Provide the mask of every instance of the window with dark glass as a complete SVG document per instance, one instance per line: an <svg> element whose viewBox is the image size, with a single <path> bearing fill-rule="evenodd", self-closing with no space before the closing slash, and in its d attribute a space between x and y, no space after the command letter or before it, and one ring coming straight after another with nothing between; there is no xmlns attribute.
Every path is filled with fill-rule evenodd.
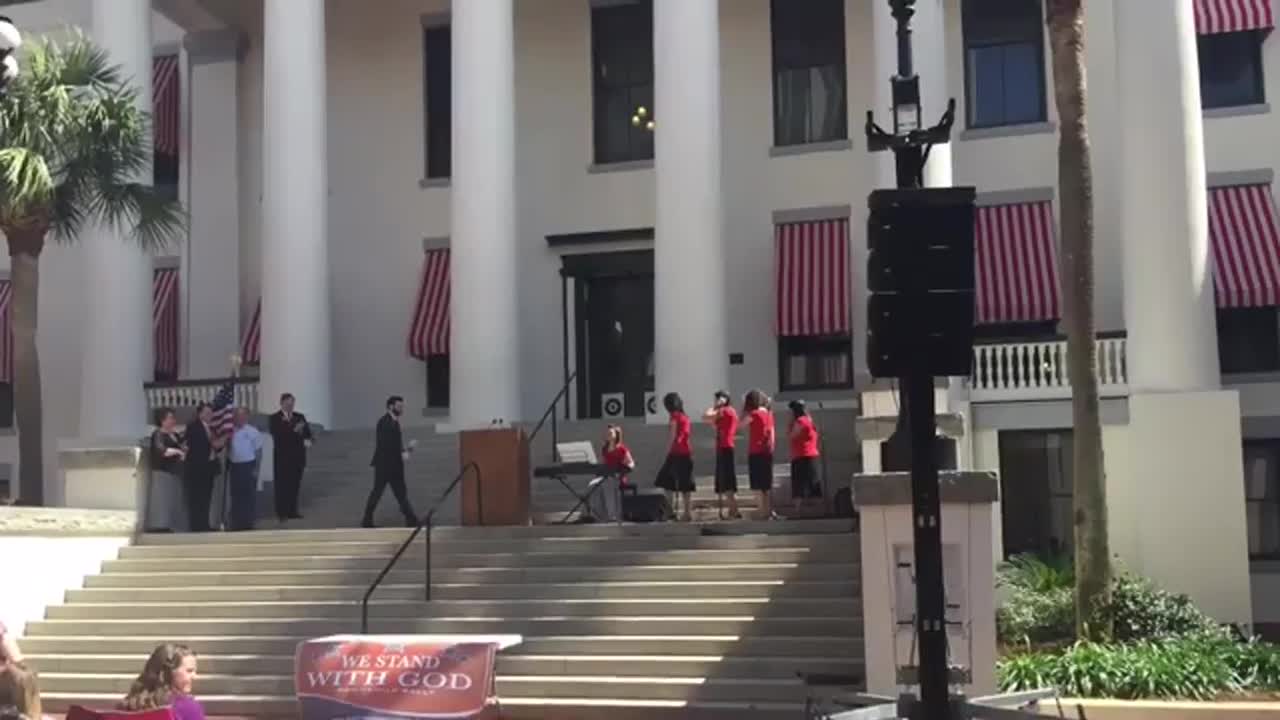
<svg viewBox="0 0 1280 720"><path fill-rule="evenodd" d="M11 383L0 383L0 429L10 429L14 427L14 385Z"/></svg>
<svg viewBox="0 0 1280 720"><path fill-rule="evenodd" d="M798 336L778 337L779 350L780 389L784 391L793 390L838 389L853 387L852 343L849 335L820 337Z"/></svg>
<svg viewBox="0 0 1280 720"><path fill-rule="evenodd" d="M1218 347L1221 373L1228 374L1280 371L1280 321L1275 307L1245 308L1225 308L1217 311Z"/></svg>
<svg viewBox="0 0 1280 720"><path fill-rule="evenodd" d="M1069 430L1045 431L1001 431L998 436L1001 486L1002 535L1005 557L1023 554L1050 556L1070 553L1073 545L1072 499L1073 455L1073 433Z"/></svg>
<svg viewBox="0 0 1280 720"><path fill-rule="evenodd" d="M962 19L965 55L966 102L968 126L972 128L994 127L1043 122L1046 118L1046 90L1044 58L1044 31L1040 0L963 0Z"/></svg>
<svg viewBox="0 0 1280 720"><path fill-rule="evenodd" d="M825 142L848 139L848 132L844 0L771 0L771 18L775 146L783 146Z"/></svg>
<svg viewBox="0 0 1280 720"><path fill-rule="evenodd" d="M1243 453L1248 551L1251 558L1264 559L1280 559L1280 439L1246 440L1243 444Z"/></svg>
<svg viewBox="0 0 1280 720"><path fill-rule="evenodd" d="M1198 36L1198 53L1202 106L1207 109L1258 104L1265 102L1263 79L1262 46L1265 31L1251 30L1239 32L1207 34Z"/></svg>
<svg viewBox="0 0 1280 720"><path fill-rule="evenodd" d="M423 31L424 53L424 94L426 173L428 179L448 178L451 174L451 28L447 25L425 27Z"/></svg>
<svg viewBox="0 0 1280 720"><path fill-rule="evenodd" d="M593 117L594 162L601 164L652 159L654 155L653 132L646 119L641 119L637 111L644 109L644 117L659 122L654 105L652 4L647 0L595 7L591 11L593 86Z"/></svg>
<svg viewBox="0 0 1280 720"><path fill-rule="evenodd" d="M425 362L427 378L426 386L427 394L427 408L449 408L450 374L449 355L445 354L428 355Z"/></svg>

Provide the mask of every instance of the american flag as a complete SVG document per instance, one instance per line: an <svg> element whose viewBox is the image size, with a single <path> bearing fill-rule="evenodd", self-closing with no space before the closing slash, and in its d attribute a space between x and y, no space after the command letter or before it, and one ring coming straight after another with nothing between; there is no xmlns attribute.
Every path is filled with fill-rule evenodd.
<svg viewBox="0 0 1280 720"><path fill-rule="evenodd" d="M212 402L212 417L211 424L218 436L226 436L230 434L233 428L233 417L235 409L235 380L229 379L219 389Z"/></svg>

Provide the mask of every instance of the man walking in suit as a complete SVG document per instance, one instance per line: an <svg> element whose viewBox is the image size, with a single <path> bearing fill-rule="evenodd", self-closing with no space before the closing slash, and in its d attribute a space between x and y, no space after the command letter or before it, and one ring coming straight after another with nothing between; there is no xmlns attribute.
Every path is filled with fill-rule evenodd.
<svg viewBox="0 0 1280 720"><path fill-rule="evenodd" d="M186 428L187 451L183 470L190 531L195 532L209 532L211 528L209 522L214 479L217 472L217 454L223 445L223 440L217 436L210 424L212 419L212 407L207 403L200 403L196 410L196 417Z"/></svg>
<svg viewBox="0 0 1280 720"><path fill-rule="evenodd" d="M290 393L284 393L280 399L280 410L269 416L269 432L273 440L274 495L276 516L282 524L289 519L302 519L297 506L302 476L305 468L307 451L313 439L312 431L304 415L294 411L295 397Z"/></svg>
<svg viewBox="0 0 1280 720"><path fill-rule="evenodd" d="M400 420L403 410L403 397L391 396L386 403L387 413L377 422L375 450L371 463L374 470L374 484L367 502L361 527L374 528L373 515L385 490L389 485L404 517L406 527L417 527L418 518L408 499L405 481L405 463L413 448L413 444L404 445Z"/></svg>

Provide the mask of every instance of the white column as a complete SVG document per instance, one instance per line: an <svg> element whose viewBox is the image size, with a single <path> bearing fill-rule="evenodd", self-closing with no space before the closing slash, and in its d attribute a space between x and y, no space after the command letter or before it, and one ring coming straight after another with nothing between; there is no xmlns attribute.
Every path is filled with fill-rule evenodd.
<svg viewBox="0 0 1280 720"><path fill-rule="evenodd" d="M260 396L269 407L283 391L298 395L300 408L315 422L331 425L330 311L327 221L326 63L325 4L322 0L274 0L264 3L263 159L262 306L262 368Z"/></svg>
<svg viewBox="0 0 1280 720"><path fill-rule="evenodd" d="M184 148L189 174L188 204L190 236L182 287L188 311L183 318L183 332L188 341L184 350L187 378L223 377L229 370L228 357L239 348L239 293L231 279L240 277L240 228L239 181L238 60L244 47L241 33L231 29L194 32L184 38L189 70L189 142Z"/></svg>
<svg viewBox="0 0 1280 720"><path fill-rule="evenodd" d="M1128 342L1128 377L1133 392L1175 392L1218 388L1220 384L1214 311L1214 294L1208 247L1206 176L1196 40L1192 0L1129 0L1114 3L1117 44L1117 71L1120 108L1123 197L1120 213L1124 251L1124 300Z"/></svg>
<svg viewBox="0 0 1280 720"><path fill-rule="evenodd" d="M950 92L946 45L946 0L919 0L916 4L912 24L913 61L915 73L920 77L922 124L927 127L937 124L954 94ZM897 27L888 0L871 0L873 10L874 66L874 109L876 122L890 133L893 129L891 78L898 72ZM951 144L945 144L932 147L925 170L925 187L948 187L953 184ZM877 154L876 171L876 188L891 188L896 186L893 153L887 151ZM963 124L958 118L952 140Z"/></svg>
<svg viewBox="0 0 1280 720"><path fill-rule="evenodd" d="M451 262L451 424L460 429L487 427L495 420L511 422L521 419L519 384L520 338L516 233L514 45L513 0L468 0L453 3L452 28L453 148Z"/></svg>
<svg viewBox="0 0 1280 720"><path fill-rule="evenodd" d="M702 407L717 388L724 387L728 377L721 174L721 115L719 9L718 0L656 0L654 4L656 224L655 251L655 278L656 382L658 394L678 391L692 408Z"/></svg>
<svg viewBox="0 0 1280 720"><path fill-rule="evenodd" d="M83 244L85 295L88 304L82 317L83 336L80 432L83 437L126 437L139 435L149 420L142 384L152 379L152 263L150 256L140 250L128 233L103 227L86 233ZM92 12L93 39L109 53L111 62L119 65L138 91L137 105L150 114L152 107L152 0L93 0ZM150 167L137 180L148 184L152 182Z"/></svg>

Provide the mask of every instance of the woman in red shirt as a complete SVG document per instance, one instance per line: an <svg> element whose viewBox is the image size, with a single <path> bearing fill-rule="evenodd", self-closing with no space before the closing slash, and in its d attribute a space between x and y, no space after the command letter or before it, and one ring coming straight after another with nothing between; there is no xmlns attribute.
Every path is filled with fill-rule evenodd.
<svg viewBox="0 0 1280 720"><path fill-rule="evenodd" d="M809 499L822 497L818 482L818 472L817 465L819 454L819 434L802 400L792 400L789 405L792 415L788 430L790 444L792 497L797 500L798 507L804 507Z"/></svg>
<svg viewBox="0 0 1280 720"><path fill-rule="evenodd" d="M616 473L616 480L610 479L592 495L591 512L598 521L618 521L621 516L621 494L630 487L628 475L635 467L635 462L631 453L623 441L623 429L619 426L611 424L607 426L605 440L601 449L602 462Z"/></svg>
<svg viewBox="0 0 1280 720"><path fill-rule="evenodd" d="M656 485L666 491L673 513L677 510L676 499L683 500L683 513L679 516L683 521L691 520L691 497L695 489L691 444L691 420L685 412L682 399L678 393L670 392L663 397L663 404L669 415L669 449L666 459L658 472Z"/></svg>
<svg viewBox="0 0 1280 720"><path fill-rule="evenodd" d="M747 419L749 444L748 451L748 476L751 490L759 494L759 519L768 519L774 516L772 511L773 461L775 438L774 419L767 406L768 400L767 396L759 390L751 390L745 395L743 412Z"/></svg>
<svg viewBox="0 0 1280 720"><path fill-rule="evenodd" d="M739 422L738 416L727 391L720 390L715 393L713 406L704 412L704 419L715 428L717 441L716 448L715 491L722 501L728 505L728 519L741 519L735 495L738 489L735 456L736 435ZM721 509L720 520L727 518Z"/></svg>

